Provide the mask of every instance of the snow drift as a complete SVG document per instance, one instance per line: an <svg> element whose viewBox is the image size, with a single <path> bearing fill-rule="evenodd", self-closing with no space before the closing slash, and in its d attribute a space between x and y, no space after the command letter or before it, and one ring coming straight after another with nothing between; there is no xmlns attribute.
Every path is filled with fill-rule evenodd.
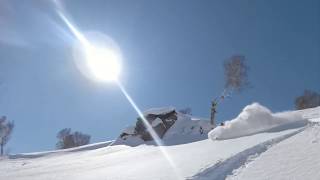
<svg viewBox="0 0 320 180"><path fill-rule="evenodd" d="M190 115L182 113L178 111L173 107L163 107L159 108L155 108L149 109L143 112L144 117L150 124L155 131L162 140L165 145L172 145L188 143L192 142L206 139L208 133L211 129L209 121L200 119L195 119ZM147 131L142 122L139 122L139 118L138 118L135 125L127 127L120 135L116 140L113 145L119 145L119 144L131 146L137 146L143 144L154 144L153 140Z"/></svg>
<svg viewBox="0 0 320 180"><path fill-rule="evenodd" d="M55 150L51 151L36 152L28 153L22 153L9 155L10 160L11 159L24 158L37 158L45 156L56 155L66 154L69 153L87 151L94 150L106 147L113 143L113 141L105 141L107 142L102 142L90 144L72 148Z"/></svg>
<svg viewBox="0 0 320 180"><path fill-rule="evenodd" d="M272 114L272 112L267 108L263 106L258 103L253 103L253 104L246 106L238 116L234 119L230 121L225 122L224 126L219 126L209 132L208 137L213 140L222 140L250 135L267 131L282 130L291 128L295 128L303 126L307 124L307 120L302 117L301 113L296 112L286 113L288 112Z"/></svg>
<svg viewBox="0 0 320 180"><path fill-rule="evenodd" d="M271 131L272 128L262 133L258 133L248 136L222 141L213 141L207 138L206 130L200 133L200 127L204 128L209 121L195 120L190 116L178 114L178 118L175 123L162 138L166 145L167 140L185 139L189 143L159 147L157 146L142 145L134 147L123 145L110 145L106 142L77 148L71 150L62 150L47 152L21 154L15 157L10 156L0 159L0 180L42 180L46 179L57 180L73 179L80 180L99 180L103 179L132 180L145 180L154 179L177 180L177 171L182 178L197 180L228 179L280 179L320 179L319 167L320 149L320 107L298 111L294 111L272 114L269 110L258 104L254 104L245 108L237 118L227 123L234 123L236 119L242 128L252 129L251 121L258 121L260 126L263 120L260 116L264 114L268 123L264 122L264 126L277 128L282 126L293 128L287 124L300 124L305 122L301 117L310 121L306 127L294 129ZM205 137L202 141L191 142L194 137ZM167 157L175 164L176 171L169 165ZM125 133L134 133L134 128L128 128ZM247 131L238 131L241 135L247 134ZM220 129L225 138L226 131ZM162 152L166 152L168 156L164 156ZM128 136L127 142L133 137ZM88 148L93 150L83 150Z"/></svg>
<svg viewBox="0 0 320 180"><path fill-rule="evenodd" d="M319 172L320 165L319 161L320 155L319 151L320 147L320 124L311 124L306 127L306 129L300 133L275 145L267 151L259 156L253 159L244 166L238 169L228 180L250 180L265 179L280 180L287 179L316 180L320 179L320 170Z"/></svg>

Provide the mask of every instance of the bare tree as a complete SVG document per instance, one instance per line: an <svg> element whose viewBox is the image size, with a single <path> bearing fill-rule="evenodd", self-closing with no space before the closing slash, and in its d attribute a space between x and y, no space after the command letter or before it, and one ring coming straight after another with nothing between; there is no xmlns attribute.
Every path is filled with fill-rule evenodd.
<svg viewBox="0 0 320 180"><path fill-rule="evenodd" d="M66 128L61 130L60 130L57 135L58 141L56 144L57 149L65 149L80 146L85 145L90 143L90 135L84 134L82 133L77 131L73 133L71 133L71 128Z"/></svg>
<svg viewBox="0 0 320 180"><path fill-rule="evenodd" d="M217 112L216 110L219 103L223 101L226 97L230 97L233 93L238 93L249 87L250 84L248 80L248 73L249 67L246 65L245 56L241 55L235 55L225 61L224 64L225 84L224 89L221 95L212 100L211 105L211 113L210 122L213 127L215 126L215 115Z"/></svg>
<svg viewBox="0 0 320 180"><path fill-rule="evenodd" d="M225 82L225 90L229 91L230 93L234 91L239 92L240 92L249 86L248 75L248 73L249 67L246 65L245 56L239 55L237 55L233 56L224 62Z"/></svg>
<svg viewBox="0 0 320 180"><path fill-rule="evenodd" d="M296 98L295 101L295 105L296 109L300 110L302 109L311 108L315 107L320 106L320 94L316 92L309 90L305 90L303 95Z"/></svg>
<svg viewBox="0 0 320 180"><path fill-rule="evenodd" d="M73 133L73 138L75 146L80 146L85 145L90 143L91 136L86 134L84 134L80 132L77 131Z"/></svg>
<svg viewBox="0 0 320 180"><path fill-rule="evenodd" d="M13 131L14 126L14 122L10 121L7 120L6 116L2 116L4 117L0 118L0 146L1 150L0 151L0 155L2 156L4 152L3 151L4 146L5 146L10 139L11 135Z"/></svg>
<svg viewBox="0 0 320 180"><path fill-rule="evenodd" d="M65 128L61 130L60 130L57 135L57 137L58 139L62 139L67 136L71 134L71 128Z"/></svg>

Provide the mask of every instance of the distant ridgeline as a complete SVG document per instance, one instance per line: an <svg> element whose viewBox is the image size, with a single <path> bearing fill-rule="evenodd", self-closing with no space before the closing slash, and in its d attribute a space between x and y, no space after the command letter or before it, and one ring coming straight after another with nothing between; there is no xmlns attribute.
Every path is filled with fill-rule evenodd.
<svg viewBox="0 0 320 180"><path fill-rule="evenodd" d="M194 118L190 115L179 112L173 107L167 107L163 108L155 108L147 110L143 114L145 118L149 123L160 138L161 138L165 145L171 145L191 142L201 140L207 138L207 134L211 129L210 122L206 120L202 120ZM127 128L123 131L117 139L114 144L123 144L131 146L136 146L142 144L154 144L153 139L151 135L148 131L144 124L142 118L138 117L135 125Z"/></svg>

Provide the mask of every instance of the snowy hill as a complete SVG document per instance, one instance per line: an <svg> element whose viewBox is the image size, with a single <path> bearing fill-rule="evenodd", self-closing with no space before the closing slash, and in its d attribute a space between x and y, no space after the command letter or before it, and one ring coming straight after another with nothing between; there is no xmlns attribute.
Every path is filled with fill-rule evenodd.
<svg viewBox="0 0 320 180"><path fill-rule="evenodd" d="M71 151L55 153L33 153L33 156L12 156L12 158L0 160L0 180L57 180L74 179L79 180L122 179L126 180L155 179L211 179L320 179L319 171L320 167L318 160L320 156L320 127L319 123L320 113L320 107L306 110L277 113L273 114L267 109L257 104L253 104L248 106L234 119L226 123L224 127L219 127L211 131L208 138L197 141L192 140L188 143L173 143L168 146L141 145L133 147L125 145L117 145L93 148L81 148L76 151ZM188 123L195 123L191 121L181 121L167 131L167 135L172 142L177 135L177 139L183 138L185 139L192 138L192 132L181 135L181 127L190 127Z"/></svg>
<svg viewBox="0 0 320 180"><path fill-rule="evenodd" d="M254 157L243 166L239 168L235 174L227 179L244 179L248 180L265 179L320 179L320 160L320 152L319 154L320 146L320 124L313 124L308 126L305 130L293 137L280 142L258 157Z"/></svg>

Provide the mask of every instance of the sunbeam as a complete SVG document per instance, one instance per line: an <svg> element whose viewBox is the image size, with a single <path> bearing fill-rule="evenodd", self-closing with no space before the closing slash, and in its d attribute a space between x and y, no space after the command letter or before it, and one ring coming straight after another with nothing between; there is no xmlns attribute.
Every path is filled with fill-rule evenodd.
<svg viewBox="0 0 320 180"><path fill-rule="evenodd" d="M183 179L179 172L179 171L173 160L168 153L162 141L158 135L154 130L150 124L145 118L142 112L141 111L127 92L124 87L119 80L120 79L113 78L114 82L118 85L124 95L137 113L141 119L142 119L145 126L152 137L154 141L165 158L168 162L171 167L177 178L178 179ZM93 43L92 45L87 38L79 31L77 29L68 19L64 14L62 11L61 7L57 5L58 7L57 12L58 14L70 30L75 37L77 38L84 48L84 51L87 51L91 49L102 49L98 47L95 47ZM96 57L99 55L92 55L91 53L91 56ZM101 72L101 67L99 67L99 72ZM93 59L88 59L91 60Z"/></svg>
<svg viewBox="0 0 320 180"><path fill-rule="evenodd" d="M82 45L86 46L90 46L90 44L88 40L79 32L76 28L66 17L61 11L57 10L57 12L59 16L68 27L70 30L81 43Z"/></svg>
<svg viewBox="0 0 320 180"><path fill-rule="evenodd" d="M152 137L154 141L158 146L160 150L164 156L171 166L178 179L183 179L180 174L177 167L172 159L169 155L162 141L158 135L154 130L150 124L145 118L142 112L141 111L132 99L123 86L119 81L116 81L122 92L125 96L129 102L135 110L139 116L142 120L148 131Z"/></svg>

